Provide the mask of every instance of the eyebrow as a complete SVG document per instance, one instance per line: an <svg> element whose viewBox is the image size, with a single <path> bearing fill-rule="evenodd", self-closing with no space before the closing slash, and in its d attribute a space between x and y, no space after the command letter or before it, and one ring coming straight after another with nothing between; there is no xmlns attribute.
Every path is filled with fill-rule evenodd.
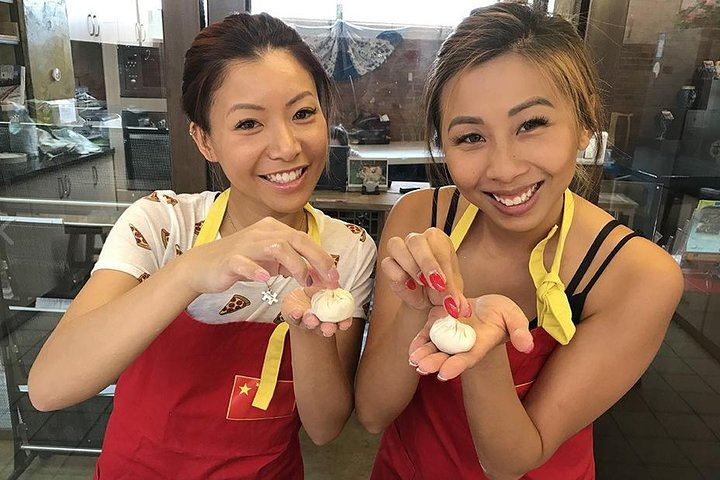
<svg viewBox="0 0 720 480"><path fill-rule="evenodd" d="M511 108L508 112L508 118L516 115L522 111L533 106L540 105L546 106L554 108L554 105L547 99L543 97L533 97ZM484 121L481 117L473 116L459 116L452 119L449 124L447 130L450 130L453 126L461 124L484 125Z"/></svg>
<svg viewBox="0 0 720 480"><path fill-rule="evenodd" d="M547 99L543 97L533 97L512 108L508 112L508 116L510 117L515 115L528 108L538 105L548 106L549 107L554 108L554 105Z"/></svg>
<svg viewBox="0 0 720 480"><path fill-rule="evenodd" d="M295 96L289 100L286 104L287 108L288 107L302 99L308 96L312 96L312 92L308 91L304 91Z"/></svg>
<svg viewBox="0 0 720 480"><path fill-rule="evenodd" d="M228 116L234 112L238 110L248 109L249 110L263 111L265 108L259 105L250 103L239 103L233 105L228 111L226 116ZM302 99L308 96L312 96L312 92L308 91L304 91L296 95L289 100L284 106L288 107L292 105Z"/></svg>
<svg viewBox="0 0 720 480"><path fill-rule="evenodd" d="M448 126L447 130L450 130L454 126L460 124L466 124L483 125L484 121L480 117L470 116L457 116L451 120Z"/></svg>

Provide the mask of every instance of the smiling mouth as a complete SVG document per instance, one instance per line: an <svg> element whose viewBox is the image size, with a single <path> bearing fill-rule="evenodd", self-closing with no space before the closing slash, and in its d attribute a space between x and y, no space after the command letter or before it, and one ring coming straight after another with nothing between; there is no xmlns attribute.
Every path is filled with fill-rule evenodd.
<svg viewBox="0 0 720 480"><path fill-rule="evenodd" d="M506 206L511 207L521 205L529 201L534 195L543 182L538 182L530 187L525 191L519 194L515 194L511 196L503 196L492 193L488 193L494 200Z"/></svg>
<svg viewBox="0 0 720 480"><path fill-rule="evenodd" d="M308 167L301 167L296 169L280 173L276 173L265 175L261 175L261 177L273 183L280 184L286 184L296 180L304 174Z"/></svg>

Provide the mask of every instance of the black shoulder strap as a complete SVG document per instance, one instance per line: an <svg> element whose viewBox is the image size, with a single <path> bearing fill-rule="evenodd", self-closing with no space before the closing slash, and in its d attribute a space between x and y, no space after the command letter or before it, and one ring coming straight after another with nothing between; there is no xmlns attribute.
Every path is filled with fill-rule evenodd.
<svg viewBox="0 0 720 480"><path fill-rule="evenodd" d="M444 231L446 235L450 236L452 232L452 228L457 211L457 206L460 194L459 190L456 188L453 193L453 195L449 207L445 222Z"/></svg>
<svg viewBox="0 0 720 480"><path fill-rule="evenodd" d="M449 206L443 231L449 236L451 233L457 210L457 206L460 194L459 190L455 189ZM431 217L430 227L437 227L437 215L438 197L439 187L435 187L433 190L433 195Z"/></svg>
<svg viewBox="0 0 720 480"><path fill-rule="evenodd" d="M431 227L435 227L437 223L437 203L438 197L439 187L435 187L433 190L432 208L431 217L431 221L430 225Z"/></svg>
<svg viewBox="0 0 720 480"><path fill-rule="evenodd" d="M640 236L637 232L632 232L624 237L615 247L607 257L603 263L594 275L586 287L583 291L584 296L588 294L605 269L613 258L622 247L632 238Z"/></svg>
<svg viewBox="0 0 720 480"><path fill-rule="evenodd" d="M612 220L606 224L596 237L582 261L570 282L566 288L566 292L570 295L574 294L580 282L596 255L600 247L612 230L622 223L616 220Z"/></svg>

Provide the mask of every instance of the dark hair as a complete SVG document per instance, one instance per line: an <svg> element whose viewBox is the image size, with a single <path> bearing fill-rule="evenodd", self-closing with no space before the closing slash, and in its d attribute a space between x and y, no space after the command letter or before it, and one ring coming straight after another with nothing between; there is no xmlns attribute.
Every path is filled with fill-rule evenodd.
<svg viewBox="0 0 720 480"><path fill-rule="evenodd" d="M572 105L580 126L588 130L599 140L601 133L602 108L599 99L599 87L597 76L581 39L571 24L560 17L550 16L519 3L499 3L491 6L474 9L468 17L463 20L443 43L430 70L425 88L425 119L426 137L429 149L442 146L441 121L441 98L447 82L460 73L506 53L518 54L536 66ZM582 188L590 188L585 179L579 178Z"/></svg>
<svg viewBox="0 0 720 480"><path fill-rule="evenodd" d="M280 20L265 13L253 15L245 13L229 15L222 21L209 25L196 36L185 56L182 90L182 107L188 118L206 132L210 132L209 110L214 98L215 91L219 88L225 76L228 64L237 60L256 60L269 51L275 49L284 50L293 56L312 76L316 87L321 108L328 119L333 106L334 92L331 80L319 61L309 47L295 30Z"/></svg>

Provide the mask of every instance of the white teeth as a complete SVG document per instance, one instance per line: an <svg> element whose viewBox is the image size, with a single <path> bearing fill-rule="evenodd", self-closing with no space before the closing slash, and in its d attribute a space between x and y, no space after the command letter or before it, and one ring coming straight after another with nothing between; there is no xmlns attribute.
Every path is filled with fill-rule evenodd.
<svg viewBox="0 0 720 480"><path fill-rule="evenodd" d="M538 188L538 184L534 184L525 192L520 195L513 198L504 198L497 195L493 194L494 199L504 205L509 206L514 206L522 204L528 201L533 195Z"/></svg>
<svg viewBox="0 0 720 480"><path fill-rule="evenodd" d="M274 183L285 184L295 180L301 176L302 172L302 168L299 168L293 171L276 174L265 175L264 177Z"/></svg>

